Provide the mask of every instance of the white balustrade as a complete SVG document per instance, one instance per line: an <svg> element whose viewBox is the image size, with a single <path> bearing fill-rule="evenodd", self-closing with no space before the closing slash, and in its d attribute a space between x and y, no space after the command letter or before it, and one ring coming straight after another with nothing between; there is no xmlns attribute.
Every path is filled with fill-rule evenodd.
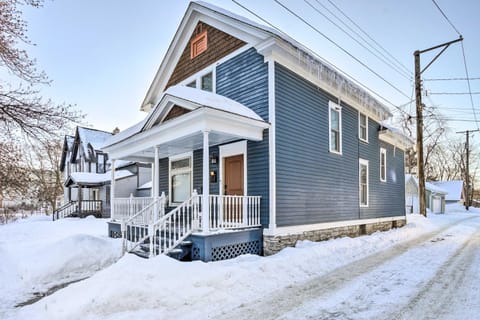
<svg viewBox="0 0 480 320"><path fill-rule="evenodd" d="M129 219L131 217L148 206L153 203L154 199L153 197L135 197L131 196L126 198L115 198L113 203L115 215L114 220L120 221Z"/></svg>
<svg viewBox="0 0 480 320"><path fill-rule="evenodd" d="M209 195L210 219L210 229L230 229L261 226L260 217L260 204L261 196L255 196L214 195Z"/></svg>

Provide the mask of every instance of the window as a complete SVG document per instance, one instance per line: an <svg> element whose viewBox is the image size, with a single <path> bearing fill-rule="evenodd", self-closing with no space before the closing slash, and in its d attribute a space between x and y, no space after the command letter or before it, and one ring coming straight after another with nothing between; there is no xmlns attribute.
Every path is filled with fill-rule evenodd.
<svg viewBox="0 0 480 320"><path fill-rule="evenodd" d="M360 196L359 194L360 206L363 207L367 207L369 198L368 191L368 161L360 158L359 163L359 190Z"/></svg>
<svg viewBox="0 0 480 320"><path fill-rule="evenodd" d="M203 31L191 40L190 46L191 48L191 59L193 59L199 55L207 50L207 31Z"/></svg>
<svg viewBox="0 0 480 320"><path fill-rule="evenodd" d="M384 182L386 182L387 178L386 177L386 149L382 148L380 150L380 180Z"/></svg>
<svg viewBox="0 0 480 320"><path fill-rule="evenodd" d="M188 87L194 88L198 88L205 91L214 92L215 90L214 86L215 76L215 69L210 68L198 74L193 76L189 78L185 81L180 84L182 84ZM207 71L207 73L204 72Z"/></svg>
<svg viewBox="0 0 480 320"><path fill-rule="evenodd" d="M209 73L201 77L201 88L202 90L212 92L213 90L213 77L212 72Z"/></svg>
<svg viewBox="0 0 480 320"><path fill-rule="evenodd" d="M106 165L105 164L106 158L104 154L98 154L97 157L97 173L103 173L107 172L105 170Z"/></svg>
<svg viewBox="0 0 480 320"><path fill-rule="evenodd" d="M359 113L359 139L365 142L368 142L368 118L365 114Z"/></svg>
<svg viewBox="0 0 480 320"><path fill-rule="evenodd" d="M177 157L174 159L170 159L170 202L176 204L181 203L189 199L192 192L192 158L190 154L189 156Z"/></svg>
<svg viewBox="0 0 480 320"><path fill-rule="evenodd" d="M329 146L330 144L330 152L339 153L340 155L342 151L341 146L341 124L342 126L341 119L341 107L338 105L330 101L329 104L329 121L330 141Z"/></svg>

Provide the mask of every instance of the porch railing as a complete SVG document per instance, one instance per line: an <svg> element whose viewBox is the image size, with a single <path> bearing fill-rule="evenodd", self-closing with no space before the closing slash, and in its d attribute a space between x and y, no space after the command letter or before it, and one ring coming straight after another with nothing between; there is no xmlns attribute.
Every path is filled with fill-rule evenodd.
<svg viewBox="0 0 480 320"><path fill-rule="evenodd" d="M260 217L260 206L261 196L254 196L216 195L209 195L210 217L210 229L231 229L261 226Z"/></svg>
<svg viewBox="0 0 480 320"><path fill-rule="evenodd" d="M154 199L153 197L135 197L131 196L126 198L114 198L113 203L114 216L113 219L115 220L124 221L128 219L144 209L149 206L153 203Z"/></svg>
<svg viewBox="0 0 480 320"><path fill-rule="evenodd" d="M81 217L88 216L86 215L93 214L102 214L103 211L102 206L102 200L81 200L78 204L78 212Z"/></svg>
<svg viewBox="0 0 480 320"><path fill-rule="evenodd" d="M77 212L78 210L77 202L75 201L70 201L54 211L53 216L53 221L64 218L73 214Z"/></svg>

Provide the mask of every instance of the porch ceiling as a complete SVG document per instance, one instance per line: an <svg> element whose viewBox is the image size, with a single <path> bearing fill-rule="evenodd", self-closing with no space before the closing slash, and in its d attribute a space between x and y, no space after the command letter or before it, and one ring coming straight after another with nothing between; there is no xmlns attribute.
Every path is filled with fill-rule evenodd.
<svg viewBox="0 0 480 320"><path fill-rule="evenodd" d="M216 109L203 106L188 113L171 120L162 123L131 136L124 140L104 148L109 154L111 159L124 159L134 161L152 162L154 158L154 147L159 145L159 155L161 158L203 148L203 131L209 131L209 145L221 144L240 139L259 141L263 139L263 130L269 127L269 124L263 121L253 119Z"/></svg>

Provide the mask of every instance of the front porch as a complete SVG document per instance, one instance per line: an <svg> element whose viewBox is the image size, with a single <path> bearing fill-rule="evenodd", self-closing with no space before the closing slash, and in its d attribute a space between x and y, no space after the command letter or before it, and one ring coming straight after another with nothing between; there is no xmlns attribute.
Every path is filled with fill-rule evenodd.
<svg viewBox="0 0 480 320"><path fill-rule="evenodd" d="M111 217L108 233L112 236L122 236L125 252L143 251L145 256L154 256L158 254L171 254L190 242L194 259L210 260L222 255L212 255L209 239L223 234L233 239L243 233L246 240L251 237L252 230L262 228L261 200L268 190L268 181L261 184L263 193L251 194L248 181L257 179L249 170L248 157L254 160L253 165L262 165L262 172L268 161L268 145L263 144L264 130L270 126L250 109L238 103L211 93L183 87L169 89L157 106L144 121L114 136L104 150L108 152L113 165L117 159L152 163L152 185L150 197L140 198L112 198ZM247 153L248 147L253 142L267 150L260 153ZM261 246L247 244L243 247L256 247L246 253L261 254ZM112 178L111 195L115 195L115 182ZM257 240L261 245L261 232L255 232ZM230 241L216 241L231 247Z"/></svg>

